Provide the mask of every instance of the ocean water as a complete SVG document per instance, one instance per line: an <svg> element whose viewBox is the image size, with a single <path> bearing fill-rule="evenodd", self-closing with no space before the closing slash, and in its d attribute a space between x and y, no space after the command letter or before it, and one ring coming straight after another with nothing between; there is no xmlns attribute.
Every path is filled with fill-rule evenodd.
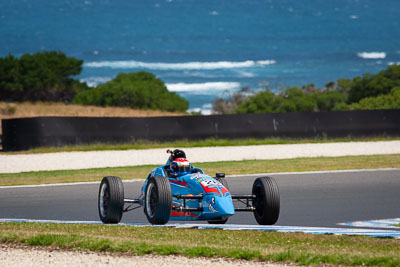
<svg viewBox="0 0 400 267"><path fill-rule="evenodd" d="M167 84L168 89L177 93L189 100L191 110L201 110L207 115L215 98L227 96L244 87L259 90L267 87L276 90L289 86L300 86L312 83L319 87L341 78L352 78L367 72L376 73L392 64L400 64L400 1L394 0L180 0L0 0L0 56L5 56L9 53L19 56L23 54L47 50L60 50L71 56L84 60L84 68L78 78L92 85L107 82L119 73L145 70L153 73Z"/></svg>

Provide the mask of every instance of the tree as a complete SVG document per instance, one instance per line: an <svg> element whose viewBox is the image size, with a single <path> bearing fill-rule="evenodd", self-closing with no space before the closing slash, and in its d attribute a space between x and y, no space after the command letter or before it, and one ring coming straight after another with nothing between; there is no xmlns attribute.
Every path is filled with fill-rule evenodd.
<svg viewBox="0 0 400 267"><path fill-rule="evenodd" d="M389 94L385 95L380 95L376 97L372 97L364 98L357 103L354 103L346 107L346 109L351 110L368 110L391 109L400 109L400 87L394 87Z"/></svg>
<svg viewBox="0 0 400 267"><path fill-rule="evenodd" d="M4 58L0 58L0 100L25 101L71 101L73 97L77 92L86 88L86 84L80 82L71 78L71 76L79 74L82 70L83 61L73 58L68 57L62 52L51 51L49 52L43 52L32 54L25 54L19 59L10 54Z"/></svg>
<svg viewBox="0 0 400 267"><path fill-rule="evenodd" d="M301 89L296 87L287 87L284 91L280 92L276 95L269 90L265 90L249 98L242 103L238 107L235 111L237 113L271 113L284 112L315 111L317 108L317 102L313 99L312 94L306 94L303 90L309 90L311 87Z"/></svg>
<svg viewBox="0 0 400 267"><path fill-rule="evenodd" d="M250 97L246 100L239 104L236 110L235 109L235 113L269 113L274 112L273 105L274 97L275 97L273 93L272 92L268 90L263 90L265 91L260 92L255 95Z"/></svg>
<svg viewBox="0 0 400 267"><path fill-rule="evenodd" d="M255 94L248 88L247 87L243 88L238 92L236 92L225 98L216 98L216 99L213 104L213 113L218 114L229 114L233 113L236 108L250 96ZM227 91L225 91L229 94L231 93Z"/></svg>
<svg viewBox="0 0 400 267"><path fill-rule="evenodd" d="M349 95L348 94L351 88L352 82L352 80L350 79L339 79L337 82L337 84L336 89L341 92L345 94L345 95Z"/></svg>
<svg viewBox="0 0 400 267"><path fill-rule="evenodd" d="M264 91L244 100L235 111L237 113L262 113L314 111L332 111L354 109L378 109L399 108L399 100L397 88L400 88L400 65L393 65L375 75L371 74L364 74L363 77L357 77L352 80L348 79L339 79L337 83L331 82L327 83L325 89L318 89L312 83L301 88L295 87L289 87L284 90L274 94L268 90Z"/></svg>
<svg viewBox="0 0 400 267"><path fill-rule="evenodd" d="M183 112L188 109L188 102L183 98L173 92L169 92L163 82L152 74L144 71L126 74L121 72L115 79L91 89L81 92L74 97L74 103L86 105L109 106L121 106L142 109L156 109L170 111L178 111Z"/></svg>
<svg viewBox="0 0 400 267"><path fill-rule="evenodd" d="M345 103L347 98L345 93L335 89L327 90L329 89L317 89L313 86L308 85L301 88L295 87L289 87L284 90L274 94L270 90L266 90L244 100L235 111L237 113L265 113L288 112L322 111L326 111L337 110L341 107L346 105Z"/></svg>
<svg viewBox="0 0 400 267"><path fill-rule="evenodd" d="M362 99L368 97L375 97L384 94L390 93L391 89L395 87L400 86L400 65L393 65L382 71L375 75L371 74L364 74L363 77L357 77L353 79L349 93L348 103L353 103L358 102Z"/></svg>
<svg viewBox="0 0 400 267"><path fill-rule="evenodd" d="M320 91L312 95L313 99L316 101L317 105L317 110L320 111L329 111L336 110L337 107L343 104L345 104L347 98L345 94L344 93L337 90L320 90Z"/></svg>
<svg viewBox="0 0 400 267"><path fill-rule="evenodd" d="M336 90L337 84L335 82L331 81L329 82L325 85L326 89L330 91L331 90Z"/></svg>

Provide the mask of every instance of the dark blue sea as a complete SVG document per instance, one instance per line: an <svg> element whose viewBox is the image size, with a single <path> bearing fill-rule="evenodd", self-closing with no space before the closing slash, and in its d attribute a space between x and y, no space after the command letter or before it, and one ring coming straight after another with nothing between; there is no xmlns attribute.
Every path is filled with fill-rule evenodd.
<svg viewBox="0 0 400 267"><path fill-rule="evenodd" d="M267 87L276 90L289 86L300 86L312 83L321 88L327 83L342 78L352 78L367 72L376 73L392 64L400 64L400 1L394 0L173 0L0 0L0 57L5 56L9 53L19 56L23 54L49 50L60 50L71 56L84 60L84 70L78 78L92 85L106 82L121 72L130 72L145 70L153 73L167 84L168 89L176 92L189 100L191 109L201 109L204 113L208 113L215 98L228 95L243 87L259 90Z"/></svg>

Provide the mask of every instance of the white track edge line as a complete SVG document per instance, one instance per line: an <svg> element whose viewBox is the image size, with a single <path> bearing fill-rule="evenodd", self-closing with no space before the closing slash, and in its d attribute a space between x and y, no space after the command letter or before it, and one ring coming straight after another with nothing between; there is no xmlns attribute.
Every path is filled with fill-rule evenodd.
<svg viewBox="0 0 400 267"><path fill-rule="evenodd" d="M338 173L342 173L363 172L367 172L390 171L400 171L400 168L379 168L377 169L361 169L339 170L317 171L291 172L269 173L248 174L234 175L227 175L226 178L232 177L232 178L236 177L247 176L253 177L269 175L279 176L280 175L305 174L317 174ZM66 186L85 185L91 185L100 184L100 180L95 182L86 182L64 183L49 184L29 185L3 186L0 186L0 189L6 189L25 188L48 187ZM123 180L124 183L137 182L142 182L146 179L137 178L139 179Z"/></svg>
<svg viewBox="0 0 400 267"><path fill-rule="evenodd" d="M249 176L254 177L252 176L269 175L274 175L276 176L281 175L302 174L316 174L337 173L342 173L363 172L367 172L388 171L400 171L400 168L379 168L377 169L359 169L339 170L318 171L314 171L294 172L288 172L268 173L249 174L233 175L228 175L225 177L232 177Z"/></svg>
<svg viewBox="0 0 400 267"><path fill-rule="evenodd" d="M302 232L308 234L323 234L346 235L357 235L377 237L390 237L400 239L400 231L357 228L359 229L351 228L340 228L318 227L288 226L270 226L248 225L233 225L229 224L223 225L195 224L180 224L152 225L144 223L122 223L118 224L108 225L109 226L116 226L118 225L122 226L145 227L164 227L185 228L206 229L216 229L237 231L238 230L252 230L265 231L288 232ZM45 223L68 224L86 224L105 225L98 221L76 221L54 220L17 219L0 219L0 223L5 223L14 222L19 223L23 222L30 223Z"/></svg>

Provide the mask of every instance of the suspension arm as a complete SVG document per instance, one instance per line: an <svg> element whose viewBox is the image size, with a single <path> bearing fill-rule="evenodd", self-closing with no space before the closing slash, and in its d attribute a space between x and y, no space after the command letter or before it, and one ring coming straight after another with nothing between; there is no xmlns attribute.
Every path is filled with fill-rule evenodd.
<svg viewBox="0 0 400 267"><path fill-rule="evenodd" d="M252 206L248 206L250 207L239 208L235 208L235 211L240 212L252 212L256 209Z"/></svg>
<svg viewBox="0 0 400 267"><path fill-rule="evenodd" d="M139 199L124 199L124 203L127 204L138 204L142 205L142 203L143 201Z"/></svg>
<svg viewBox="0 0 400 267"><path fill-rule="evenodd" d="M236 200L241 199L248 199L252 200L256 198L256 196L254 195L232 195L231 198L234 199L238 199Z"/></svg>
<svg viewBox="0 0 400 267"><path fill-rule="evenodd" d="M176 206L174 206L173 205L172 210L183 212L202 212L203 210L203 208L202 207L196 208L186 207L178 206L180 207Z"/></svg>
<svg viewBox="0 0 400 267"><path fill-rule="evenodd" d="M203 199L203 194L198 194L200 195L174 195L172 196L178 199L178 200L183 199Z"/></svg>
<svg viewBox="0 0 400 267"><path fill-rule="evenodd" d="M246 206L244 207L235 207L235 211L240 212L252 212L256 209L255 208L252 203L256 197L255 195L231 195L232 199L242 203Z"/></svg>

